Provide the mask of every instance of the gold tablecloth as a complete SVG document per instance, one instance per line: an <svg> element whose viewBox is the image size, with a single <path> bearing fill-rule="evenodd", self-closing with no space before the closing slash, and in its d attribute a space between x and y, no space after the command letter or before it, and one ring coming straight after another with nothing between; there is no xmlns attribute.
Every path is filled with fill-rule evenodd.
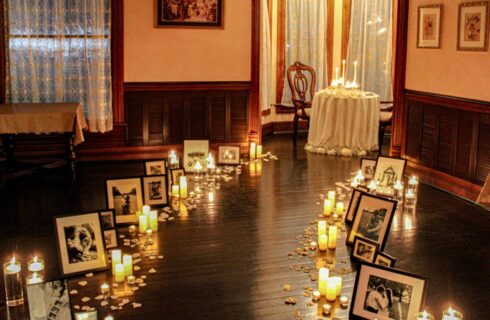
<svg viewBox="0 0 490 320"><path fill-rule="evenodd" d="M74 145L78 145L84 141L83 130L88 127L84 116L81 104L77 103L34 103L30 104L6 104L0 105L0 134L44 134L74 132Z"/></svg>

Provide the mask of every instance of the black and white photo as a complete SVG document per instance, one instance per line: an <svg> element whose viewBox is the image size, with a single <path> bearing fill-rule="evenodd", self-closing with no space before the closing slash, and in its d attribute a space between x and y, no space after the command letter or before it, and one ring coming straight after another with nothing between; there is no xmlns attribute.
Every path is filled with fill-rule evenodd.
<svg viewBox="0 0 490 320"><path fill-rule="evenodd" d="M124 223L137 223L137 211L141 210L143 203L143 198L141 184L141 178L137 177L138 178L132 178L110 179L106 180L106 186L107 204L109 209L115 209L116 222L117 224Z"/></svg>
<svg viewBox="0 0 490 320"><path fill-rule="evenodd" d="M30 318L32 320L72 320L71 311L71 307L70 303L68 281L66 280L59 280L29 285L28 284L26 289L27 293Z"/></svg>
<svg viewBox="0 0 490 320"><path fill-rule="evenodd" d="M361 158L361 171L364 177L365 181L368 181L374 179L375 170L377 161L375 159Z"/></svg>
<svg viewBox="0 0 490 320"><path fill-rule="evenodd" d="M75 320L98 320L98 315L96 310L92 311L84 312L79 312L75 313Z"/></svg>
<svg viewBox="0 0 490 320"><path fill-rule="evenodd" d="M161 175L165 175L167 170L166 161L164 160L156 160L152 161L146 161L145 164L145 172L147 176Z"/></svg>
<svg viewBox="0 0 490 320"><path fill-rule="evenodd" d="M180 178L181 176L185 176L186 174L185 170L181 168L177 169L171 169L170 174L171 181L170 181L172 185L179 185L180 183Z"/></svg>
<svg viewBox="0 0 490 320"><path fill-rule="evenodd" d="M118 246L117 239L118 241L117 230L115 229L112 229L108 230L104 230L103 235L104 233L104 239L106 247L106 249L110 249L114 248Z"/></svg>
<svg viewBox="0 0 490 320"><path fill-rule="evenodd" d="M365 191L359 188L353 188L346 214L345 215L345 220L346 224L352 224L361 194L365 193Z"/></svg>
<svg viewBox="0 0 490 320"><path fill-rule="evenodd" d="M354 241L352 253L352 257L355 259L371 263L374 261L379 246L376 242L356 236L354 239Z"/></svg>
<svg viewBox="0 0 490 320"><path fill-rule="evenodd" d="M209 140L184 140L184 157L183 161L185 172L193 172L195 164L199 161L203 168L206 168L207 159L209 151Z"/></svg>
<svg viewBox="0 0 490 320"><path fill-rule="evenodd" d="M387 267L394 268L395 266L396 258L393 257L383 252L377 250L376 255L374 260L374 264Z"/></svg>
<svg viewBox="0 0 490 320"><path fill-rule="evenodd" d="M165 175L160 175L158 176L153 176L143 177L144 204L148 205L168 205L167 178Z"/></svg>
<svg viewBox="0 0 490 320"><path fill-rule="evenodd" d="M116 227L115 222L115 215L114 210L110 209L112 210L105 210L100 212L102 228L105 230L113 229Z"/></svg>
<svg viewBox="0 0 490 320"><path fill-rule="evenodd" d="M218 164L229 165L236 165L240 164L240 146L219 146L218 151Z"/></svg>
<svg viewBox="0 0 490 320"><path fill-rule="evenodd" d="M383 156L378 156L377 161L375 169L374 178L379 185L379 187L393 187L398 180L402 180L404 173L406 163L405 159L387 157Z"/></svg>

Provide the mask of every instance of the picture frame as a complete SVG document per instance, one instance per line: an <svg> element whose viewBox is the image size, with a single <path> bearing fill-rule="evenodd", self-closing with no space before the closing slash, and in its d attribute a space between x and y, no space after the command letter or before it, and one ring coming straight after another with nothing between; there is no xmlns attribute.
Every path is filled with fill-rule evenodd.
<svg viewBox="0 0 490 320"><path fill-rule="evenodd" d="M376 159L362 158L361 159L360 164L360 168L365 180L372 180L374 177L375 170L377 161Z"/></svg>
<svg viewBox="0 0 490 320"><path fill-rule="evenodd" d="M396 260L397 259L383 252L378 250L376 253L376 255L373 263L377 265L393 268L395 267Z"/></svg>
<svg viewBox="0 0 490 320"><path fill-rule="evenodd" d="M170 184L173 185L180 185L180 176L184 175L185 177L186 173L185 169L181 168L176 168L178 169L171 169L170 172Z"/></svg>
<svg viewBox="0 0 490 320"><path fill-rule="evenodd" d="M97 310L93 310L95 311L79 312L77 312L73 315L75 315L75 320L98 320L98 315Z"/></svg>
<svg viewBox="0 0 490 320"><path fill-rule="evenodd" d="M106 249L110 249L118 247L118 233L116 227L115 214L113 209L110 209L99 212L100 216Z"/></svg>
<svg viewBox="0 0 490 320"><path fill-rule="evenodd" d="M427 278L400 270L362 262L357 273L349 313L349 319L358 319L367 320L376 318L380 319L392 319L401 312L398 319L409 319L423 308L427 294L428 282ZM380 311L380 303L375 303L376 299L386 307ZM394 300L395 295L400 297Z"/></svg>
<svg viewBox="0 0 490 320"><path fill-rule="evenodd" d="M142 182L140 177L129 177L127 178L119 178L107 179L105 180L106 188L106 192L107 208L114 209L115 212L116 224L129 224L138 223L137 212L140 211L143 205Z"/></svg>
<svg viewBox="0 0 490 320"><path fill-rule="evenodd" d="M358 187L359 188L352 188L352 192L346 214L344 219L346 224L351 225L354 219L356 210L358 205L361 194L367 193L367 190L363 190Z"/></svg>
<svg viewBox="0 0 490 320"><path fill-rule="evenodd" d="M355 236L359 236L360 238L369 239L379 244L379 250L383 250L388 236L392 221L397 205L397 201L374 195L365 193L360 195L360 197L350 233L346 240L347 244L352 245L354 241Z"/></svg>
<svg viewBox="0 0 490 320"><path fill-rule="evenodd" d="M69 285L67 279L58 280L27 285L26 288L29 313L29 319L57 319L70 320L72 319L71 308L71 304L69 292Z"/></svg>
<svg viewBox="0 0 490 320"><path fill-rule="evenodd" d="M401 180L404 175L406 164L406 159L397 158L384 156L378 156L375 170L374 179L379 183L378 186L381 187L393 187L396 183L397 180Z"/></svg>
<svg viewBox="0 0 490 320"><path fill-rule="evenodd" d="M441 44L443 19L443 4L435 4L433 5L423 5L418 7L417 39L417 48L428 48L437 49L441 48Z"/></svg>
<svg viewBox="0 0 490 320"><path fill-rule="evenodd" d="M168 168L166 160L162 159L163 160L159 160L145 161L145 175L147 176L160 175L166 175L167 169Z"/></svg>
<svg viewBox="0 0 490 320"><path fill-rule="evenodd" d="M151 176L143 177L142 180L143 185L144 203L145 205L158 206L169 205L168 190L168 183L166 175L153 175Z"/></svg>
<svg viewBox="0 0 490 320"><path fill-rule="evenodd" d="M218 164L223 165L239 165L240 163L240 150L241 152L240 146L236 145L237 146L232 146L226 145L228 146L218 146Z"/></svg>
<svg viewBox="0 0 490 320"><path fill-rule="evenodd" d="M90 213L73 214L54 217L54 221L58 253L60 264L60 271L63 277L76 275L91 272L107 270L107 257L100 216L99 212L88 212Z"/></svg>
<svg viewBox="0 0 490 320"><path fill-rule="evenodd" d="M194 172L194 166L198 160L201 164L204 170L207 164L207 159L209 151L209 140L184 140L184 148L183 167L186 172Z"/></svg>
<svg viewBox="0 0 490 320"><path fill-rule="evenodd" d="M217 0L201 1L193 0L189 1L179 0L175 0L171 2L167 0L155 0L155 27L192 27L223 28L223 0Z"/></svg>
<svg viewBox="0 0 490 320"><path fill-rule="evenodd" d="M379 249L379 244L369 239L358 237L360 236L354 236L353 249L351 255L355 260L373 263L376 257L376 253Z"/></svg>
<svg viewBox="0 0 490 320"><path fill-rule="evenodd" d="M464 2L459 4L458 15L457 47L457 51L488 51L489 17L490 13L489 9L490 5L488 1L479 1L475 2Z"/></svg>

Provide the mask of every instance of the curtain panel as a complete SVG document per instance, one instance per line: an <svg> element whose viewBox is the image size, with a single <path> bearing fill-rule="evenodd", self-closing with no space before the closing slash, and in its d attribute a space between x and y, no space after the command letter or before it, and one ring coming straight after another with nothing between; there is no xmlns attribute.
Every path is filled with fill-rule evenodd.
<svg viewBox="0 0 490 320"><path fill-rule="evenodd" d="M7 20L8 61L7 78L8 86L7 93L9 101L13 103L60 102L81 102L89 125L89 130L95 132L104 132L112 130L111 53L111 15L110 0L7 0L6 16Z"/></svg>
<svg viewBox="0 0 490 320"><path fill-rule="evenodd" d="M269 9L267 0L261 0L261 28L260 32L261 36L260 55L260 102L262 111L268 110L271 108L272 96L271 98L272 77L271 73L272 61L270 24L269 17Z"/></svg>

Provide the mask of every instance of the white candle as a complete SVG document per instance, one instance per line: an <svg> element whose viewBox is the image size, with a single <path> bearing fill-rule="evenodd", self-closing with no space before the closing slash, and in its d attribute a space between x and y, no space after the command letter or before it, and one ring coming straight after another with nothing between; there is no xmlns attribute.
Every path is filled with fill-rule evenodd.
<svg viewBox="0 0 490 320"><path fill-rule="evenodd" d="M44 260L41 259L36 256L32 259L33 260L28 261L28 270L31 272L40 272L44 270Z"/></svg>
<svg viewBox="0 0 490 320"><path fill-rule="evenodd" d="M364 183L364 179L365 179L362 173L362 169L361 171L360 169L355 177L355 180L357 180L358 184L362 184Z"/></svg>
<svg viewBox="0 0 490 320"><path fill-rule="evenodd" d="M348 306L348 300L347 296L341 296L340 299L340 306L343 308L347 308Z"/></svg>
<svg viewBox="0 0 490 320"><path fill-rule="evenodd" d="M257 145L256 152L256 156L258 159L262 158L262 145Z"/></svg>
<svg viewBox="0 0 490 320"><path fill-rule="evenodd" d="M145 215L140 215L139 218L139 233L144 234L148 228L148 217Z"/></svg>
<svg viewBox="0 0 490 320"><path fill-rule="evenodd" d="M174 150L172 150L169 155L170 163L173 166L178 164L178 159L176 154Z"/></svg>
<svg viewBox="0 0 490 320"><path fill-rule="evenodd" d="M127 283L131 285L135 283L136 279L137 278L133 275L129 276L127 278Z"/></svg>
<svg viewBox="0 0 490 320"><path fill-rule="evenodd" d="M4 277L5 294L6 298L6 304L8 307L21 305L24 303L23 294L23 287L21 273L21 266L14 256L11 260L3 265Z"/></svg>
<svg viewBox="0 0 490 320"><path fill-rule="evenodd" d="M326 251L328 246L328 236L326 234L322 234L319 239L319 250L322 251Z"/></svg>
<svg viewBox="0 0 490 320"><path fill-rule="evenodd" d="M150 229L155 232L158 231L158 214L156 210L152 211L150 211L149 216L149 221Z"/></svg>
<svg viewBox="0 0 490 320"><path fill-rule="evenodd" d="M338 82L339 78L339 69L337 66L335 69L335 81Z"/></svg>
<svg viewBox="0 0 490 320"><path fill-rule="evenodd" d="M463 318L463 314L460 312L450 307L448 309L444 310L442 320L462 320Z"/></svg>
<svg viewBox="0 0 490 320"><path fill-rule="evenodd" d="M188 191L187 186L187 181L186 176L180 176L180 196L182 199L186 199L188 195L187 192Z"/></svg>
<svg viewBox="0 0 490 320"><path fill-rule="evenodd" d="M130 225L128 229L130 233L134 233L136 230L136 226L134 225Z"/></svg>
<svg viewBox="0 0 490 320"><path fill-rule="evenodd" d="M344 203L342 202L338 202L336 205L336 213L338 216L342 216L344 212Z"/></svg>
<svg viewBox="0 0 490 320"><path fill-rule="evenodd" d="M336 300L336 293L337 283L333 276L332 278L328 278L327 283L326 299L331 302Z"/></svg>
<svg viewBox="0 0 490 320"><path fill-rule="evenodd" d="M113 249L111 253L112 257L112 271L114 275L115 273L115 269L116 265L121 263L122 255L122 254L121 250L117 249Z"/></svg>
<svg viewBox="0 0 490 320"><path fill-rule="evenodd" d="M331 311L331 305L329 304L323 304L322 307L322 311L323 315L328 316L330 315Z"/></svg>
<svg viewBox="0 0 490 320"><path fill-rule="evenodd" d="M133 275L133 260L131 255L124 255L123 258L124 272L124 276L126 277L132 275Z"/></svg>
<svg viewBox="0 0 490 320"><path fill-rule="evenodd" d="M377 186L374 180L372 180L367 187L368 187L369 192L373 193L374 192L376 191L377 187Z"/></svg>
<svg viewBox="0 0 490 320"><path fill-rule="evenodd" d="M27 284L35 284L40 283L44 281L44 277L36 272L34 272L29 276L27 278Z"/></svg>
<svg viewBox="0 0 490 320"><path fill-rule="evenodd" d="M318 283L318 291L319 291L321 295L325 296L327 292L327 282L329 275L329 269L325 268L320 268L319 272Z"/></svg>
<svg viewBox="0 0 490 320"><path fill-rule="evenodd" d="M256 159L256 144L255 142L251 142L250 145L250 150L249 152L251 161L253 159Z"/></svg>
<svg viewBox="0 0 490 320"><path fill-rule="evenodd" d="M336 248L337 234L337 227L335 226L331 226L329 227L328 240L328 249L334 249Z"/></svg>
<svg viewBox="0 0 490 320"><path fill-rule="evenodd" d="M354 61L354 83L357 83L357 68L358 62L356 61Z"/></svg>
<svg viewBox="0 0 490 320"><path fill-rule="evenodd" d="M329 191L328 194L328 199L331 201L332 205L332 209L334 208L335 204L336 196L336 192L334 191Z"/></svg>
<svg viewBox="0 0 490 320"><path fill-rule="evenodd" d="M207 169L212 170L216 169L215 168L215 161L213 156L210 152L208 155L207 162Z"/></svg>
<svg viewBox="0 0 490 320"><path fill-rule="evenodd" d="M214 193L213 191L209 191L208 194L208 200L209 202L213 202L214 200Z"/></svg>
<svg viewBox="0 0 490 320"><path fill-rule="evenodd" d="M125 277L124 274L124 265L120 263L115 265L115 273L114 278L115 276L115 281L118 283L124 282Z"/></svg>
<svg viewBox="0 0 490 320"><path fill-rule="evenodd" d="M149 205L145 205L142 207L142 211L143 215L147 215L149 214L151 209Z"/></svg>
<svg viewBox="0 0 490 320"><path fill-rule="evenodd" d="M324 215L326 216L330 216L332 212L333 208L332 200L326 199L324 201Z"/></svg>
<svg viewBox="0 0 490 320"><path fill-rule="evenodd" d="M314 302L318 301L321 297L321 295L319 291L315 290L316 291L313 291L312 295L312 299Z"/></svg>
<svg viewBox="0 0 490 320"><path fill-rule="evenodd" d="M172 192L171 190L172 197L179 197L180 195L180 190L179 185L172 185Z"/></svg>
<svg viewBox="0 0 490 320"><path fill-rule="evenodd" d="M331 277L336 284L336 296L339 297L341 292L342 284L342 278L338 276Z"/></svg>
<svg viewBox="0 0 490 320"><path fill-rule="evenodd" d="M415 320L434 320L434 316L432 314L428 313L425 311L416 313Z"/></svg>
<svg viewBox="0 0 490 320"><path fill-rule="evenodd" d="M100 286L100 290L101 294L105 294L104 295L109 293L110 291L110 286L106 283L105 283Z"/></svg>
<svg viewBox="0 0 490 320"><path fill-rule="evenodd" d="M318 242L319 242L321 235L326 235L327 231L327 222L324 220L319 220L318 223Z"/></svg>

